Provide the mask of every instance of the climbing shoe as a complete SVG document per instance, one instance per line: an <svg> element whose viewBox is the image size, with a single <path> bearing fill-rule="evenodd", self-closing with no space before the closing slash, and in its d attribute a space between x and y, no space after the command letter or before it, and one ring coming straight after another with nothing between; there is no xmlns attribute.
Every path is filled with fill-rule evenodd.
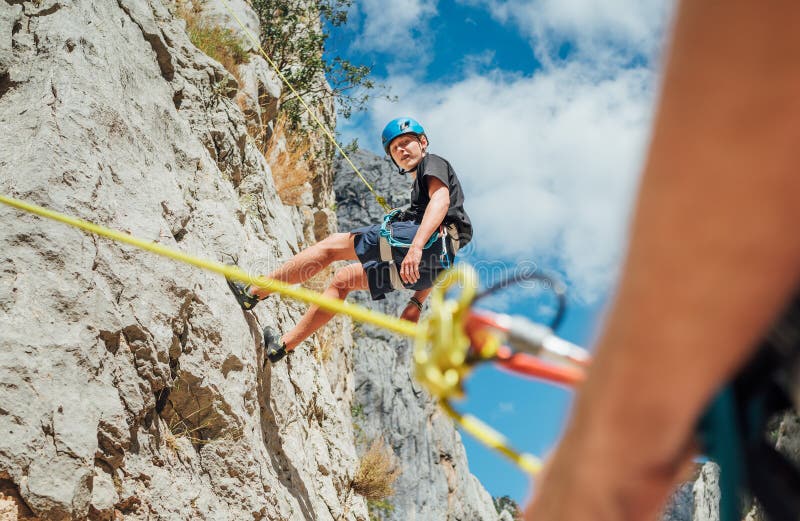
<svg viewBox="0 0 800 521"><path fill-rule="evenodd" d="M267 360L271 363L276 363L285 357L288 353L288 352L284 343L280 341L280 336L274 329L267 325L263 330L263 343Z"/></svg>
<svg viewBox="0 0 800 521"><path fill-rule="evenodd" d="M228 286L242 309L246 311L252 310L260 300L258 297L250 294L248 290L251 286L240 282L226 279Z"/></svg>

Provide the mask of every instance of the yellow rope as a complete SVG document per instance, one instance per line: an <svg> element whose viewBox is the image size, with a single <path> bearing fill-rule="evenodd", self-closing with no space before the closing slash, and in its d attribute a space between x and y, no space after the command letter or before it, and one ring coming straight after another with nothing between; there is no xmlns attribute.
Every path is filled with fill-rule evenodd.
<svg viewBox="0 0 800 521"><path fill-rule="evenodd" d="M456 411L447 400L443 400L439 402L443 410L459 424L466 431L486 446L495 450L501 453L510 459L523 470L529 474L535 476L542 470L542 461L530 454L518 452L510 446L505 437L472 415L463 415Z"/></svg>
<svg viewBox="0 0 800 521"><path fill-rule="evenodd" d="M229 266L213 261L186 254L156 243L138 238L132 235L114 230L12 198L0 195L0 202L19 209L50 219L120 242L172 259L220 274L231 280L237 280L316 305L325 310L348 315L359 321L372 324L409 337L417 337L418 326L412 322L373 311L365 307L322 295L316 292L264 277L252 277L236 266Z"/></svg>
<svg viewBox="0 0 800 521"><path fill-rule="evenodd" d="M186 254L162 245L6 196L0 195L0 203L81 229L88 232L206 270L220 274L227 278L255 285L286 296L314 304L325 310L348 315L355 320L375 325L416 340L414 356L417 379L439 400L443 409L469 433L482 443L508 457L528 474L537 474L541 468L541 462L531 455L520 453L510 447L504 437L473 416L459 414L449 403L447 398L463 395L462 382L470 368L465 362L469 342L464 332L464 323L477 287L477 276L473 270L461 264L443 273L436 282L431 297L431 318L419 324L397 318L266 277L252 277L239 268ZM445 300L445 292L459 282L463 287L458 300Z"/></svg>
<svg viewBox="0 0 800 521"><path fill-rule="evenodd" d="M292 85L280 70L278 66L266 53L257 38L252 35L241 20L231 8L227 0L221 0L229 14L233 17L250 40L257 48L279 77L299 101L308 113L354 171L358 175L375 197L376 201L380 204L384 211L388 213L391 209L386 200L375 191L372 186L362 174L344 150L339 144L333 134L310 107Z"/></svg>

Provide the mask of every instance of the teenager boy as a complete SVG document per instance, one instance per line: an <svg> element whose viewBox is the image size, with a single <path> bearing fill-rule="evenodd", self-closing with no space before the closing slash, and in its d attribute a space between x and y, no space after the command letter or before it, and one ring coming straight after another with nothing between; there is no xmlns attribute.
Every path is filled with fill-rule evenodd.
<svg viewBox="0 0 800 521"><path fill-rule="evenodd" d="M324 295L343 300L352 290L369 290L374 300L384 299L386 294L396 289L415 290L400 318L417 322L423 303L430 292L436 276L453 262L456 252L472 239L472 225L464 209L464 196L460 182L449 162L439 156L426 152L429 144L424 128L414 119L402 116L388 123L382 133L382 145L401 174L410 174L413 180L410 208L398 213L384 227L380 224L358 228L346 233L336 233L297 254L266 277L293 284L305 281L333 262L347 260L360 261L338 269ZM267 361L277 362L332 318L333 314L312 305L295 327L281 336L271 327L264 328L264 342ZM243 310L249 310L270 294L269 290L232 281L227 281Z"/></svg>

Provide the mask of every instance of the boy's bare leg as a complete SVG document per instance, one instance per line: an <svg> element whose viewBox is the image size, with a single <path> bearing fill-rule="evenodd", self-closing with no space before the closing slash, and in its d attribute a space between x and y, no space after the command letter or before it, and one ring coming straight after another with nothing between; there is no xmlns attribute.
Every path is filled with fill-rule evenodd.
<svg viewBox="0 0 800 521"><path fill-rule="evenodd" d="M367 276L361 264L355 263L337 270L329 287L324 291L323 295L343 300L350 291L368 289ZM333 313L321 310L318 306L312 305L295 327L284 335L281 340L286 346L287 351L291 351L300 343L325 324L333 317Z"/></svg>
<svg viewBox="0 0 800 521"><path fill-rule="evenodd" d="M324 268L333 262L341 260L357 260L354 245L354 235L350 233L336 233L300 252L276 270L271 273L266 277L292 284L304 282L318 273ZM267 297L271 291L260 288L252 288L252 293L260 299Z"/></svg>

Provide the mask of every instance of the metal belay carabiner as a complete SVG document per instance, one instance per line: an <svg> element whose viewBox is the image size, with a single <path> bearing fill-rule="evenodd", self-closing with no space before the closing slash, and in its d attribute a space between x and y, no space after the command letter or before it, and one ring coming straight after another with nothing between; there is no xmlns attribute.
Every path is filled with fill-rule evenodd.
<svg viewBox="0 0 800 521"><path fill-rule="evenodd" d="M443 268L448 269L452 266L449 256L448 251L447 244L449 235L447 229L447 227L442 224L439 228L439 234L440 234L442 250L440 256L440 263Z"/></svg>

